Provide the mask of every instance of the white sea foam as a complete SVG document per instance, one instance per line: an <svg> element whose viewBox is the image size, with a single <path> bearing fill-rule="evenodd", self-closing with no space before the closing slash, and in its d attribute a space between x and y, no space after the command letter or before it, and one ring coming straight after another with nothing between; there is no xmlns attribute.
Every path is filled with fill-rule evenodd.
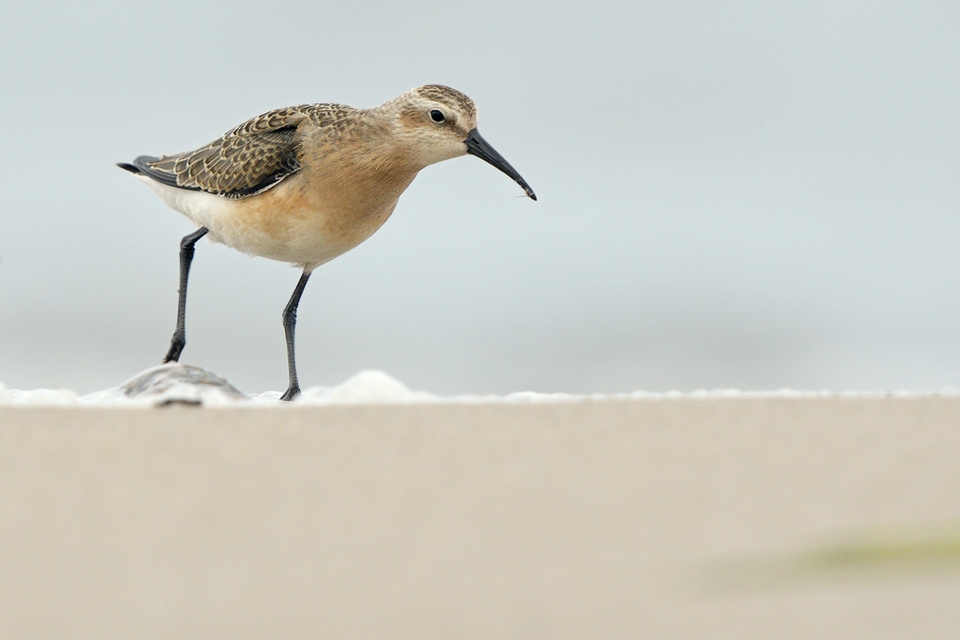
<svg viewBox="0 0 960 640"><path fill-rule="evenodd" d="M589 401L630 400L678 400L754 398L867 398L959 396L960 390L951 388L934 392L902 391L883 392L825 391L802 391L783 389L774 391L702 390L687 392L654 392L638 391L630 393L581 395L557 393L518 392L506 395L477 395L441 396L423 391L413 390L383 371L375 370L361 371L337 385L328 387L318 386L308 388L292 403L280 403L281 392L273 391L249 395L242 393L224 379L199 367L171 363L146 370L117 387L81 396L70 390L10 390L0 383L0 405L31 406L104 406L149 407L179 405L214 407L237 406L274 406L453 403L563 403Z"/></svg>

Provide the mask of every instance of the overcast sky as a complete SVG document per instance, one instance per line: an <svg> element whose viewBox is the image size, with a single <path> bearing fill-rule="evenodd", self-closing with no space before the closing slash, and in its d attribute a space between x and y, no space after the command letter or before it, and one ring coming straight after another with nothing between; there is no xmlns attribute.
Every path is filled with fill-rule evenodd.
<svg viewBox="0 0 960 640"><path fill-rule="evenodd" d="M480 110L480 131L525 177L541 199L532 203L508 178L472 156L427 168L401 199L393 218L369 242L315 271L299 310L298 357L302 385L333 384L363 368L381 368L413 387L441 393L535 391L599 392L713 388L940 389L960 382L960 3L943 1L516 3L382 2L7 2L0 28L0 378L10 388L68 387L83 393L115 385L161 360L176 316L178 241L195 227L113 163L200 146L253 115L283 105L327 101L370 107L423 83L446 83L472 96ZM286 388L281 314L299 271L202 241L196 248L183 362L212 369L249 393Z"/></svg>

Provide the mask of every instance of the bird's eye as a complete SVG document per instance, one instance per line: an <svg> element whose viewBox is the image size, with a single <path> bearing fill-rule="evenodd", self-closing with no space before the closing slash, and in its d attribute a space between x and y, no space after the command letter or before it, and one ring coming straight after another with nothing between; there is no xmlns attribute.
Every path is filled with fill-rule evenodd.
<svg viewBox="0 0 960 640"><path fill-rule="evenodd" d="M435 109L430 111L430 116L432 120L436 123L440 123L444 122L445 118L443 112L437 109Z"/></svg>

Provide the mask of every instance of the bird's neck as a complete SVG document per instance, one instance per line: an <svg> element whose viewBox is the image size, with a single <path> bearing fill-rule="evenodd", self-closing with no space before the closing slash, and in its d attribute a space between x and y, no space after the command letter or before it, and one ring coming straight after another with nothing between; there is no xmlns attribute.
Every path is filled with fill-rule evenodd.
<svg viewBox="0 0 960 640"><path fill-rule="evenodd" d="M397 137L392 134L388 124L377 118L360 118L348 129L340 130L334 138L326 135L306 140L303 151L306 156L314 156L303 164L310 175L306 176L315 186L319 197L335 199L340 205L358 211L370 211L392 206L422 168Z"/></svg>

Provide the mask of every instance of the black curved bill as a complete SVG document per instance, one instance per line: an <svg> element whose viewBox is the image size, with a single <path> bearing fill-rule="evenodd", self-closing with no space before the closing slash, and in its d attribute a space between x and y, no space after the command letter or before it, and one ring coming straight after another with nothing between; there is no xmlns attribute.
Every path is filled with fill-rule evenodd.
<svg viewBox="0 0 960 640"><path fill-rule="evenodd" d="M507 175L523 188L527 195L533 200L537 200L535 193L515 169L490 145L480 135L477 129L475 128L468 133L467 137L464 141L468 153L484 160L498 169Z"/></svg>

